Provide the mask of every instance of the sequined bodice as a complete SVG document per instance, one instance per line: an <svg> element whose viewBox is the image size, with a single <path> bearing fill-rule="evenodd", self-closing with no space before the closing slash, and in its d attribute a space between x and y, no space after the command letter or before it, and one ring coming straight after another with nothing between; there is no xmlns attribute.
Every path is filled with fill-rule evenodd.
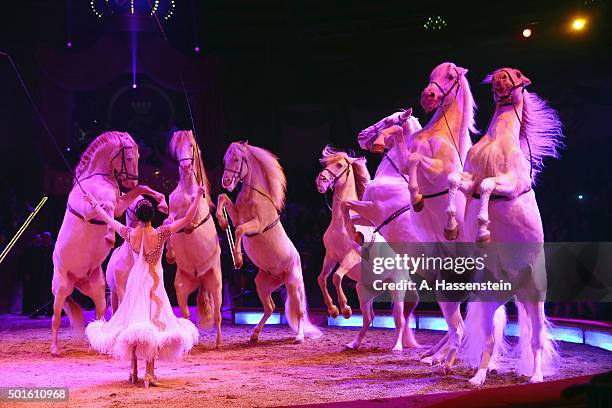
<svg viewBox="0 0 612 408"><path fill-rule="evenodd" d="M147 253L146 251L144 254L144 260L150 265L156 265L161 258L163 250L163 246L166 240L170 237L171 233L169 226L163 225L156 229L157 236L154 248ZM132 249L137 253L137 249L133 247L131 241L133 228L125 226L119 231L119 235L126 240Z"/></svg>

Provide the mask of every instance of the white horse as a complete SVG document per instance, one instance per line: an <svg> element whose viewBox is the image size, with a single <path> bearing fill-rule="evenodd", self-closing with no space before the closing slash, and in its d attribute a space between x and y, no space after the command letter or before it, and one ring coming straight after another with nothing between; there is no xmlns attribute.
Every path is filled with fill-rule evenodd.
<svg viewBox="0 0 612 408"><path fill-rule="evenodd" d="M410 197L413 210L411 220L416 239L412 242L444 243L446 239L442 232L446 207L447 181L450 172L461 170L467 151L471 146L470 131L476 133L474 118L475 105L466 76L467 70L447 61L439 65L431 72L429 83L423 91L421 97L421 105L427 111L435 111L433 117L424 128L412 134L407 143L402 129L395 125L387 130L394 138L399 151L402 172L408 174ZM447 335L435 346L423 355L425 363L436 363L444 359L446 372L450 370L454 363L462 338L464 324L460 311L460 302L443 300L438 293L439 304L449 328ZM431 271L416 271L426 279L432 279ZM459 212L455 215L460 224L463 220L463 213Z"/></svg>
<svg viewBox="0 0 612 408"><path fill-rule="evenodd" d="M361 147L376 153L383 153L384 157L378 167L373 180L367 184L361 200L346 200L342 202L341 207L343 213L348 234L352 237L356 235L355 224L361 224L375 227L374 232L379 233L389 244L392 249L395 243L413 242L417 239L410 220L410 198L407 187L408 179L401 173L400 164L400 152L393 138L389 137L389 129L394 128L401 129L406 137L421 129L418 119L411 115L412 109L400 111L363 130L359 133L358 140ZM409 301L394 303L394 316L396 320L396 331L403 327L403 337L401 343L403 347L420 347L414 336L413 332L409 327L409 317L419 301L417 291L411 291ZM343 307L342 313L345 317L350 316L351 311L348 305ZM374 315L366 316L367 311L362 311L365 320ZM351 212L357 213L357 217L352 216Z"/></svg>
<svg viewBox="0 0 612 408"><path fill-rule="evenodd" d="M190 226L171 236L166 255L168 260L177 262L177 270L174 284L178 302L184 318L190 317L187 301L189 295L197 289L198 322L200 327L207 328L214 324L216 328L216 346L220 347L222 343L221 326L222 284L221 263L220 259L221 251L214 221L210 216L213 205L210 195L210 189L199 147L191 131L176 131L170 141L170 153L178 161L180 181L169 197L170 213L167 223L183 217L187 211L198 186L202 184L205 188L206 200L201 200L196 214Z"/></svg>
<svg viewBox="0 0 612 408"><path fill-rule="evenodd" d="M376 296L368 291L362 280L361 271L361 239L355 240L347 235L344 216L341 207L342 201L355 201L361 199L370 179L365 158L357 158L351 157L345 152L337 150L328 145L323 151L320 161L324 168L319 174L316 180L317 189L321 194L326 194L328 190L332 190L333 194L331 221L323 237L326 253L318 280L329 313L332 317L336 317L340 314L327 289L327 278L337 264L339 265L333 277L333 281L337 291L339 303L344 313L350 310L342 286L342 279L346 275L356 282L356 287L363 318L362 328L354 340L345 346L353 350L359 347L374 318L373 303ZM405 291L394 291L394 317L396 324L396 338L392 351L403 351L403 340L407 342L413 337L404 313L396 304L404 301ZM367 241L371 241L369 235L373 231L364 231ZM380 276L382 281L388 276Z"/></svg>
<svg viewBox="0 0 612 408"><path fill-rule="evenodd" d="M145 186L137 186L138 172L138 147L129 134L120 132L105 132L96 138L83 153L74 174L80 185L75 182L68 198L67 207L54 249L53 255L54 273L52 283L52 291L54 295L54 312L52 320L52 335L51 354L59 355L58 333L61 321L62 307L66 311L73 327L78 333L84 330L82 310L70 296L75 287L94 300L97 319L104 317L106 308L105 289L106 284L101 264L108 255L115 241L114 231L103 222L96 219L94 209L83 198L80 186L102 204L107 212L115 217L120 216L135 198L142 194L150 194L159 201L161 210L167 210L164 196ZM120 186L133 189L124 195L120 193Z"/></svg>
<svg viewBox="0 0 612 408"><path fill-rule="evenodd" d="M521 363L518 371L530 377L530 382L542 382L544 373L553 368L558 356L553 342L548 338L547 329L548 323L544 311L546 284L543 246L544 238L540 214L532 187L546 157L558 157L558 149L562 144L561 124L556 112L536 95L529 92L524 88L532 82L517 69L501 68L486 78L485 82L492 83L496 110L485 136L469 150L463 172L456 172L449 176L449 186L453 194L449 195L447 230L454 231L461 226L456 223L453 199L458 188L468 196L465 221L465 232L468 239L477 241L481 246L489 242L520 243L524 245L508 244L513 246L495 267L495 272L509 274L516 298L519 314ZM496 301L470 303L466 324L466 355L469 360L480 360L478 371L469 382L478 386L484 382L491 358L498 341L494 335L493 318L496 309L502 308L507 298Z"/></svg>
<svg viewBox="0 0 612 408"><path fill-rule="evenodd" d="M322 332L309 321L300 257L295 247L287 235L280 221L280 214L285 201L286 178L276 156L264 149L250 145L246 142L233 142L224 155L224 173L222 179L222 186L230 192L242 181L242 187L234 205L226 194L219 195L216 215L222 228L228 228L228 224L222 210L226 208L232 223L236 226L233 252L236 266L240 268L243 262L241 247L244 238L244 249L251 260L259 269L255 282L258 294L264 308L264 315L252 332L251 341L256 342L263 327L275 308L271 295L273 291L284 284L287 289L285 312L289 324L297 333L295 341L299 343L304 341L304 335L318 337Z"/></svg>

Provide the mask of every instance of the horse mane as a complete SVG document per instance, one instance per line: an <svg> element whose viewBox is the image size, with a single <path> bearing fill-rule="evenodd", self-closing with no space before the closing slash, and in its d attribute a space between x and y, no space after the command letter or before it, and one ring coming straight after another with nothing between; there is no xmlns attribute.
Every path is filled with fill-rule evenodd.
<svg viewBox="0 0 612 408"><path fill-rule="evenodd" d="M118 144L121 140L125 140L134 145L136 144L128 133L116 131L108 131L101 134L93 140L81 155L80 161L75 169L75 179L80 179L85 176L90 172L90 167L94 159L99 152L109 147L109 145L114 146ZM77 181L75 180L73 184Z"/></svg>
<svg viewBox="0 0 612 408"><path fill-rule="evenodd" d="M205 189L207 199L209 206L213 206L214 204L211 196L210 183L207 176L206 170L203 163L201 151L196 139L191 130L182 130L174 132L169 145L169 152L172 158L178 161L177 152L178 147L186 140L193 146L196 148L196 156L194 162L194 164L199 171L196 171L196 181L199 185L201 182Z"/></svg>
<svg viewBox="0 0 612 408"><path fill-rule="evenodd" d="M337 149L330 145L327 145L322 152L322 157L319 162L325 167L331 164L343 159L348 161L353 171L355 181L355 185L358 198L360 200L362 199L367 185L371 179L370 174L367 168L366 157L357 157L357 158L350 156L347 152Z"/></svg>
<svg viewBox="0 0 612 408"><path fill-rule="evenodd" d="M470 134L478 134L479 132L476 127L475 120L475 116L477 105L473 97L469 83L465 75L461 75L459 82L462 90L464 106L462 119L460 129L459 150L462 161L465 162L468 152L472 145Z"/></svg>
<svg viewBox="0 0 612 408"><path fill-rule="evenodd" d="M240 145L245 146L248 155L257 161L261 168L262 175L266 182L269 194L271 199L278 211L281 211L284 207L285 203L286 183L286 178L282 167L279 162L279 158L269 151L262 148L250 145L246 142ZM253 168L251 167L251 172Z"/></svg>
<svg viewBox="0 0 612 408"><path fill-rule="evenodd" d="M533 171L532 180L534 184L537 176L545 166L543 162L546 157L560 158L559 150L564 147L562 125L557 112L544 100L534 93L530 93L526 89L523 93L523 106L521 126L519 138L520 142L520 146L527 160L531 160Z"/></svg>

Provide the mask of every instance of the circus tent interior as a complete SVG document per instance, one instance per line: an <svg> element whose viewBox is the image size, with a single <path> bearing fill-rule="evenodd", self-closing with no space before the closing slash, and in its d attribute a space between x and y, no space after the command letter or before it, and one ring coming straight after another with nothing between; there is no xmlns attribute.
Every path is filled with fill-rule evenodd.
<svg viewBox="0 0 612 408"><path fill-rule="evenodd" d="M2 406L90 406L369 407L610 406L612 391L612 231L609 118L612 114L610 3L605 0L524 1L270 0L21 0L0 5L0 130L0 401Z"/></svg>

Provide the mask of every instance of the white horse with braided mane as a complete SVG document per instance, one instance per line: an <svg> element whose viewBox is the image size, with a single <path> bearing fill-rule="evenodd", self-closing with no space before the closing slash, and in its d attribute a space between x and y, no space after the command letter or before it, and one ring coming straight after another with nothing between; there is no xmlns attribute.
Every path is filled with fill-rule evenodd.
<svg viewBox="0 0 612 408"><path fill-rule="evenodd" d="M544 100L524 89L532 82L516 68L502 68L489 75L484 81L492 84L496 107L494 115L484 137L469 150L463 171L458 171L449 175L450 194L447 212L448 218L445 228L454 236L460 227L455 218L457 204L454 200L458 188L468 197L464 226L466 238L483 246L490 242L503 243L498 261L492 269L497 278L503 277L512 284L519 315L520 338L518 347L521 355L518 372L530 376L530 382L542 382L544 373L553 371L558 357L554 342L548 338L548 323L544 311L546 280L543 244L544 238L542 223L535 195L532 187L546 157L557 157L563 136L558 115ZM476 375L469 381L478 386L484 382L491 361L502 339L494 333L494 313L503 307L508 297L499 297L495 300L470 302L466 322L465 358L479 367Z"/></svg>
<svg viewBox="0 0 612 408"><path fill-rule="evenodd" d="M224 173L222 179L222 186L231 192L241 181L242 187L234 205L226 194L219 194L216 213L220 226L224 229L229 227L222 209L226 208L232 223L236 226L233 253L236 267L241 267L243 262L241 247L243 242L246 254L259 269L255 281L258 294L264 308L264 313L262 319L252 332L251 341L256 342L263 327L275 308L271 293L284 284L287 289L285 312L289 325L297 332L295 342L303 342L305 336L318 337L322 334L319 329L310 322L307 311L307 304L300 257L295 247L287 235L280 221L280 213L284 206L285 200L286 178L276 156L264 149L250 145L246 142L233 142L224 154Z"/></svg>
<svg viewBox="0 0 612 408"><path fill-rule="evenodd" d="M384 246L390 250L397 244L416 241L416 236L411 224L410 199L407 187L408 179L400 172L400 152L393 138L389 137L389 129L394 127L401 128L406 138L413 133L421 129L418 119L412 115L412 109L397 112L359 132L358 140L361 147L370 151L383 154L383 159L377 168L374 179L366 185L362 198L342 201L341 207L348 236L355 237L357 233L355 225L374 226L374 234L379 233L390 246ZM417 291L410 291L410 298L404 302L398 301L394 302L394 316L397 333L403 333L400 343L395 346L398 350L404 347L420 347L409 325L410 316L418 301ZM365 327L370 325L374 317L371 309L366 308L362 313ZM351 316L350 306L341 304L342 314L346 317ZM356 341L346 346L357 347L366 331L362 329ZM370 246L373 240L364 244Z"/></svg>
<svg viewBox="0 0 612 408"><path fill-rule="evenodd" d="M75 287L81 292L94 300L97 320L104 316L106 307L105 290L106 283L101 265L115 243L114 231L102 221L97 220L95 211L83 198L82 188L103 205L105 210L114 217L119 217L140 194L148 194L158 200L160 210L167 211L164 196L145 186L138 186L138 146L128 133L110 131L100 135L86 148L75 171L76 180L69 195L64 217L53 252L54 273L52 283L52 291L54 295L51 354L59 355L58 333L61 321L62 307L66 312L76 333L84 332L84 324L82 310L70 296ZM121 194L120 187L131 188L127 194Z"/></svg>
<svg viewBox="0 0 612 408"><path fill-rule="evenodd" d="M361 199L370 180L370 176L366 166L366 161L364 157L357 158L349 156L346 152L327 146L323 151L320 161L324 168L319 174L316 180L317 190L324 195L330 190L334 193L331 207L332 215L330 223L323 237L323 241L326 251L321 272L318 279L329 314L334 318L339 315L339 310L334 304L327 288L327 279L336 265L339 265L333 277L333 281L338 295L339 303L344 311L351 306L347 306L347 299L342 287L342 280L345 275L355 281L358 296L363 317L362 328L354 340L346 345L347 348L354 349L359 347L374 318L373 303L376 296L365 287L362 280L361 267L361 239L356 242L354 238L348 236L343 213L341 207L343 201L352 201ZM402 341L404 337L408 339L411 335L405 335L406 331L410 330L407 324L400 322L403 313L398 307L394 307L394 316L396 320L396 338L392 351L402 351L403 347ZM358 227L358 231L362 233L366 241L370 241L370 236L373 232L373 227ZM398 291L393 293L395 303L403 302L405 292ZM381 275L380 280L388 277Z"/></svg>
<svg viewBox="0 0 612 408"><path fill-rule="evenodd" d="M178 302L184 318L190 317L187 301L189 295L197 289L198 324L203 328L208 328L214 323L216 330L216 347L222 346L221 328L222 284L221 263L220 259L221 251L214 221L211 217L213 206L210 194L210 188L199 147L192 131L178 131L173 134L169 148L171 155L178 161L180 181L169 197L170 214L165 223L170 223L185 216L198 186L204 185L206 198L201 200L195 216L189 226L172 235L168 243L166 257L169 262L176 262L177 270L174 284Z"/></svg>

